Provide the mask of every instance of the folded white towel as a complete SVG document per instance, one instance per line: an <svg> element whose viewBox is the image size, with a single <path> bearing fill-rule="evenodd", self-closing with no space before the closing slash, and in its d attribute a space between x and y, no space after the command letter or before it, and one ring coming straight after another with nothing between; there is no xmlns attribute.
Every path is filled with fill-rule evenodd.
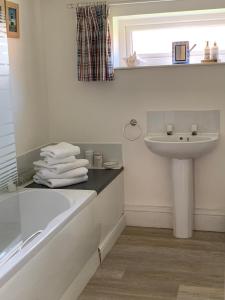
<svg viewBox="0 0 225 300"><path fill-rule="evenodd" d="M54 165L50 165L45 162L46 161L40 161L42 160L33 163L35 168L35 171L39 171L39 169L44 168L48 169L55 172L55 173L59 174L75 169L82 167L86 167L89 165L89 161L84 159L78 159L73 163L69 163Z"/></svg>
<svg viewBox="0 0 225 300"><path fill-rule="evenodd" d="M54 165L68 163L72 163L76 161L76 160L75 156L70 156L65 158L59 159L48 157L44 157L44 161L49 165Z"/></svg>
<svg viewBox="0 0 225 300"><path fill-rule="evenodd" d="M87 175L89 169L81 167L83 168L72 169L74 170L69 171L59 174L55 173L55 172L45 168L41 168L37 173L36 175L41 178L44 179L69 179L73 178L80 177Z"/></svg>
<svg viewBox="0 0 225 300"><path fill-rule="evenodd" d="M45 180L41 178L36 175L33 178L34 182L35 182L38 184L44 185L49 187L50 188L58 188L72 185L87 181L88 180L88 176L87 175L85 176L69 179L51 179Z"/></svg>
<svg viewBox="0 0 225 300"><path fill-rule="evenodd" d="M40 153L41 157L45 157L60 158L64 158L70 156L75 156L80 154L80 148L71 144L63 142L56 145L53 145L42 148Z"/></svg>

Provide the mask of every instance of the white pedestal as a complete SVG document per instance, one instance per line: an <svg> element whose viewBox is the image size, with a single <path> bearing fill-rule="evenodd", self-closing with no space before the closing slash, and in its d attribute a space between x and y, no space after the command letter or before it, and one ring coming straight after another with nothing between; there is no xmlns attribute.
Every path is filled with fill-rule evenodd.
<svg viewBox="0 0 225 300"><path fill-rule="evenodd" d="M172 170L173 188L174 210L174 234L176 238L188 238L192 237L193 223L193 207L194 195L193 172L193 160L189 159L185 160L172 159Z"/></svg>

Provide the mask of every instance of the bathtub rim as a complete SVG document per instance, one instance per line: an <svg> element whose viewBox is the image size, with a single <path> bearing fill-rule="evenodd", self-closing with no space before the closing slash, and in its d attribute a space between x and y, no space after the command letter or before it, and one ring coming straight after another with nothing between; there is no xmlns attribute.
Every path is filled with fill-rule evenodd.
<svg viewBox="0 0 225 300"><path fill-rule="evenodd" d="M52 190L30 189L25 188L18 190L19 194L27 192L38 192L42 191L46 193L56 192L67 198L71 206L66 210L50 221L49 223L42 233L33 240L17 254L13 257L0 268L0 288L5 284L28 262L43 248L44 244L48 243L57 233L77 215L91 202L97 197L96 191L88 190L70 190L56 189ZM75 195L75 197L80 194L81 197L82 195L82 199L72 199Z"/></svg>

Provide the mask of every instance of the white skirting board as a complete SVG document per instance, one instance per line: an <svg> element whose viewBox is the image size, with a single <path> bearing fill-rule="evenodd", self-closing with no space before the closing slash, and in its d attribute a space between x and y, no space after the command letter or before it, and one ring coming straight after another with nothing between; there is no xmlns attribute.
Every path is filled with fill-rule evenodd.
<svg viewBox="0 0 225 300"><path fill-rule="evenodd" d="M99 252L101 257L101 261L103 261L116 242L119 237L124 229L125 229L126 225L125 215L123 215L120 219L116 226L113 229L107 236L99 246Z"/></svg>
<svg viewBox="0 0 225 300"><path fill-rule="evenodd" d="M79 295L80 295L87 284L96 271L98 267L100 264L98 252L96 251L92 257L89 260L84 267L81 272L75 279L66 291L63 296L60 300L74 300L78 299Z"/></svg>
<svg viewBox="0 0 225 300"><path fill-rule="evenodd" d="M126 224L129 226L152 227L159 228L173 228L173 217L172 208L163 206L149 206L133 205L127 204L125 206ZM196 209L195 208L194 217L194 229L204 231L225 232L225 210Z"/></svg>

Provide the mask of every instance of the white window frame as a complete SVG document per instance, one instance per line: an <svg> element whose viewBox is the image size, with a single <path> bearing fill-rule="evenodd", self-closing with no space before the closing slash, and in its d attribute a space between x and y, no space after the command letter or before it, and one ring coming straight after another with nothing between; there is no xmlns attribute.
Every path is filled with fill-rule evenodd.
<svg viewBox="0 0 225 300"><path fill-rule="evenodd" d="M125 58L128 57L133 52L132 45L132 32L140 30L148 30L152 28L159 28L173 26L177 24L181 24L185 26L190 26L197 23L201 25L225 24L225 9L215 9L217 10L182 12L145 15L116 17L113 18L113 29L114 51L114 67L126 67ZM143 54L138 56L145 61L145 63L141 62L141 65L166 65L171 64L171 60L172 53L157 53L153 54ZM200 62L202 57L202 52L193 51L192 58L194 58L194 62ZM225 58L225 49L220 49L220 55ZM171 49L172 51L172 44Z"/></svg>

